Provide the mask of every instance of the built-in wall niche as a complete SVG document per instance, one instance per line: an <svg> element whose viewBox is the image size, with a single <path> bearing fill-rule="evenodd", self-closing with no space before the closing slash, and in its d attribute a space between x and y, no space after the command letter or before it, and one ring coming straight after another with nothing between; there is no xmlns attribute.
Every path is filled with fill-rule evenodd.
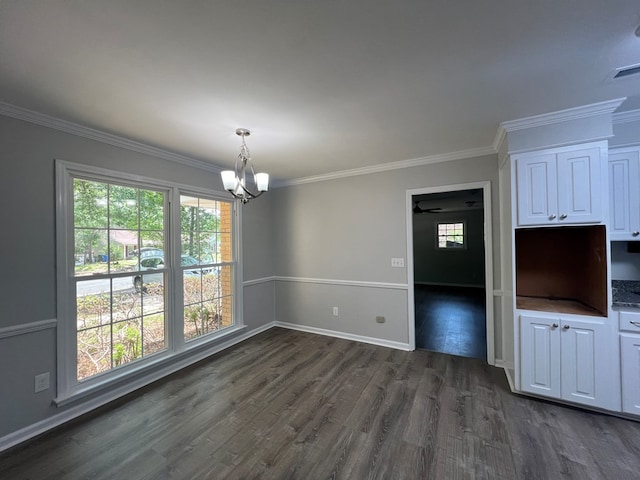
<svg viewBox="0 0 640 480"><path fill-rule="evenodd" d="M592 226L552 227L515 230L516 284L517 308L522 309L597 316L607 316L607 267L605 226Z"/></svg>

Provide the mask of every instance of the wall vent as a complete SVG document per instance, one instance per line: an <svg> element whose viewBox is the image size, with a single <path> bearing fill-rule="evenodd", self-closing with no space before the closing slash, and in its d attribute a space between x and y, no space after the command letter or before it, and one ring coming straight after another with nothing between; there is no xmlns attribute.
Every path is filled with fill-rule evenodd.
<svg viewBox="0 0 640 480"><path fill-rule="evenodd" d="M633 65L616 69L616 73L613 78L620 78L640 73L640 64L635 64L637 65Z"/></svg>

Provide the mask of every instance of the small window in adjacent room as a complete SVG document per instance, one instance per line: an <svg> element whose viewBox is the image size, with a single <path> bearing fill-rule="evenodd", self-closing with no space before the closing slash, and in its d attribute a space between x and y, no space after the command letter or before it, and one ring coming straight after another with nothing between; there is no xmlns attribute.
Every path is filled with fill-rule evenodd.
<svg viewBox="0 0 640 480"><path fill-rule="evenodd" d="M447 223L443 222L436 222L437 245L437 249L462 249L466 248L465 234L465 227L464 222Z"/></svg>

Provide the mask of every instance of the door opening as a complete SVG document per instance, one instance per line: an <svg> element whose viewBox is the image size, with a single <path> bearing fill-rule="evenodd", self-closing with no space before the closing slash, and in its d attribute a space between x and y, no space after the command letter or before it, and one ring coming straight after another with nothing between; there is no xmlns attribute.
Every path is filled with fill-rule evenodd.
<svg viewBox="0 0 640 480"><path fill-rule="evenodd" d="M490 252L491 245L490 230L490 192L488 183L480 183L407 191L408 219L408 254L410 343L412 347L456 355L484 359L494 364L493 337L493 297Z"/></svg>

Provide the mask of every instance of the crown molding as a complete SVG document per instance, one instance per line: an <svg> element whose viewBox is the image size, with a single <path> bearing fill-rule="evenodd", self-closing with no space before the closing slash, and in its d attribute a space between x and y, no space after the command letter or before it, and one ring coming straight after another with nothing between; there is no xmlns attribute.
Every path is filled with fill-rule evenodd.
<svg viewBox="0 0 640 480"><path fill-rule="evenodd" d="M617 99L576 107L549 113L537 115L509 121L502 122L499 126L493 144L494 151L499 151L509 132L559 123L604 114L611 114L626 100L626 96ZM614 124L616 115L622 115L617 113L614 117Z"/></svg>
<svg viewBox="0 0 640 480"><path fill-rule="evenodd" d="M91 128L41 113L4 102L0 102L0 114L61 131L70 134L93 140L139 153L156 157L214 173L218 173L223 169L213 164L171 152L146 144Z"/></svg>
<svg viewBox="0 0 640 480"><path fill-rule="evenodd" d="M636 109L638 110L633 110L615 113L613 115L613 124L619 124L630 123L640 121L640 109Z"/></svg>
<svg viewBox="0 0 640 480"><path fill-rule="evenodd" d="M626 100L626 96L618 99L562 110L550 113L532 116L500 123L500 127L505 129L507 133L514 131L542 126L548 125L584 118L602 114L612 113Z"/></svg>
<svg viewBox="0 0 640 480"><path fill-rule="evenodd" d="M493 148L496 152L500 152L500 148L501 149L503 144L506 139L507 134L507 130L500 124L496 133L493 143L492 144Z"/></svg>
<svg viewBox="0 0 640 480"><path fill-rule="evenodd" d="M274 186L275 188L306 184L368 174L408 168L412 167L444 162L495 154L496 152L492 146L478 148L436 155L414 159L385 163L377 165L339 171L296 179L279 181Z"/></svg>

